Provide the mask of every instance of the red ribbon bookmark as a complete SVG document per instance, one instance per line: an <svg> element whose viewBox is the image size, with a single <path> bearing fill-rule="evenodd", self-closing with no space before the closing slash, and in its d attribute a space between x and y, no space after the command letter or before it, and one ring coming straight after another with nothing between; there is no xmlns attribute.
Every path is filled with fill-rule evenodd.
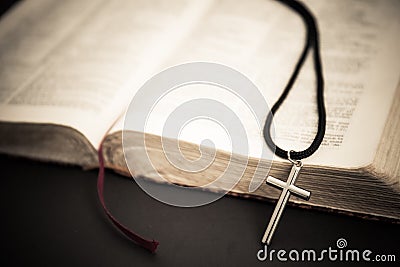
<svg viewBox="0 0 400 267"><path fill-rule="evenodd" d="M117 228L127 237L134 242L153 253L155 252L159 243L158 241L145 239L135 233L118 221L110 212L106 206L104 199L104 169L105 169L102 148L102 144L101 144L98 151L99 168L97 185L98 195L102 206L105 212L108 217Z"/></svg>

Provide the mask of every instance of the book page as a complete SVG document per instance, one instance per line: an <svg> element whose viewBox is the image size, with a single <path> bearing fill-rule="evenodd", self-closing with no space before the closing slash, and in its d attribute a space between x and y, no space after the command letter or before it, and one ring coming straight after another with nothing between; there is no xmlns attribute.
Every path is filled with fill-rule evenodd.
<svg viewBox="0 0 400 267"><path fill-rule="evenodd" d="M311 157L306 160L306 164L346 167L360 167L372 163L399 78L400 70L400 51L397 46L400 42L399 1L353 1L344 1L305 1L315 15L319 26L322 58L325 78L325 96L327 115L327 131L321 148ZM203 22L196 27L191 34L165 63L165 67L185 62L196 61L209 61L221 63L235 68L246 75L255 82L271 107L281 93L292 72L304 44L305 26L299 16L278 2L259 0L240 2L230 0L217 1L204 16ZM303 150L311 143L317 130L316 91L315 76L310 55L291 93L275 116L275 139L277 144L284 149ZM197 136L185 136L186 141L196 142ZM249 139L263 139L259 132L252 135ZM228 150L225 144L221 143L219 148ZM161 134L154 129L153 134Z"/></svg>
<svg viewBox="0 0 400 267"><path fill-rule="evenodd" d="M0 25L0 120L7 121L64 124L78 129L97 147L107 130L123 112L131 98L142 84L155 73L169 66L192 61L208 61L221 63L238 70L254 81L271 106L284 88L304 45L305 29L300 17L278 2L261 0L241 2L230 0L213 1L167 0L141 1L65 1L40 0L24 2L2 19ZM325 78L327 117L327 132L321 148L306 163L346 167L364 166L372 161L399 77L399 53L397 46L399 39L399 3L395 1L356 1L351 4L344 0L340 1L305 1L316 17L320 28L321 49ZM302 150L312 141L316 130L315 78L310 57L287 100L275 116L276 143L284 149ZM263 142L261 132L254 131L249 140L257 140L253 146ZM198 142L198 137L189 133L184 136L187 141ZM221 140L221 149L228 150L226 140ZM150 133L161 134L156 129Z"/></svg>
<svg viewBox="0 0 400 267"><path fill-rule="evenodd" d="M5 121L61 124L76 128L86 136L94 147L98 146L107 131L124 110L130 97L140 85L147 79L163 57L168 54L168 49L190 30L191 25L207 6L207 1L197 3L188 0L120 1L64 1L40 0L23 2L5 16L0 23L0 98L0 120Z"/></svg>

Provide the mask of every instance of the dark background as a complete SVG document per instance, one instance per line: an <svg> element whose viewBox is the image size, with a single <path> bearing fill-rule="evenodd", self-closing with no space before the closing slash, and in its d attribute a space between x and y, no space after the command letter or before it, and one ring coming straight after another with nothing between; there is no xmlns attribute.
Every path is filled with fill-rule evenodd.
<svg viewBox="0 0 400 267"><path fill-rule="evenodd" d="M227 196L207 206L196 208L180 208L168 206L153 199L143 192L134 181L110 172L106 173L105 195L107 203L113 214L125 224L146 237L160 240L160 245L156 254L151 254L128 240L113 227L104 214L97 198L96 183L97 171L82 171L79 167L63 166L37 162L0 155L0 208L1 214L0 237L0 266L220 266L250 266L301 265L336 266L343 264L357 266L363 263L331 262L327 260L317 263L281 263L276 259L272 262L258 262L256 255L261 246L260 240L274 208L274 203L240 199ZM336 239L345 238L349 249L370 250L375 254L396 254L397 264L400 260L400 229L399 225L375 221L371 221L340 215L288 207L285 212L270 249L300 250L308 248L320 251L329 247L336 248ZM0 3L0 14L4 13L15 1L2 1ZM372 262L368 265L384 266L389 263Z"/></svg>

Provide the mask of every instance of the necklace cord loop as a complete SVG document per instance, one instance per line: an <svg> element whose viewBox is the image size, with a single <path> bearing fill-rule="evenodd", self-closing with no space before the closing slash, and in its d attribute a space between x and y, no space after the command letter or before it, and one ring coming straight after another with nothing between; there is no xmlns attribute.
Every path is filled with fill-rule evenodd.
<svg viewBox="0 0 400 267"><path fill-rule="evenodd" d="M320 54L319 39L319 35L315 19L307 7L301 3L294 0L278 0L293 10L301 16L307 28L305 45L292 74L284 90L277 101L273 106L267 116L263 131L264 138L269 148L278 156L286 159L290 156L292 160L300 160L309 157L318 149L322 142L325 134L326 122L326 115L324 99L324 81ZM316 98L317 102L318 116L318 125L317 132L314 139L308 148L302 151L294 151L290 153L287 151L277 146L272 139L270 131L274 115L286 98L292 88L305 61L308 53L312 49L313 51L313 63L316 76L317 88Z"/></svg>

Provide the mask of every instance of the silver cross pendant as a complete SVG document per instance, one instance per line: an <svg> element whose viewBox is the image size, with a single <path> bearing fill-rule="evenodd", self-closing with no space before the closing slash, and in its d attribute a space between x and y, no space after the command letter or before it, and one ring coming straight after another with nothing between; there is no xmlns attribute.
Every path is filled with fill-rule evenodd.
<svg viewBox="0 0 400 267"><path fill-rule="evenodd" d="M303 165L301 161L294 161L290 159L290 155L288 155L290 160L293 164L291 171L288 178L286 182L285 182L268 175L266 183L278 188L279 189L283 189L280 196L277 204L268 225L264 235L262 239L262 242L270 245L272 238L281 217L282 213L291 194L291 193L306 200L309 200L311 193L294 185L296 180Z"/></svg>

